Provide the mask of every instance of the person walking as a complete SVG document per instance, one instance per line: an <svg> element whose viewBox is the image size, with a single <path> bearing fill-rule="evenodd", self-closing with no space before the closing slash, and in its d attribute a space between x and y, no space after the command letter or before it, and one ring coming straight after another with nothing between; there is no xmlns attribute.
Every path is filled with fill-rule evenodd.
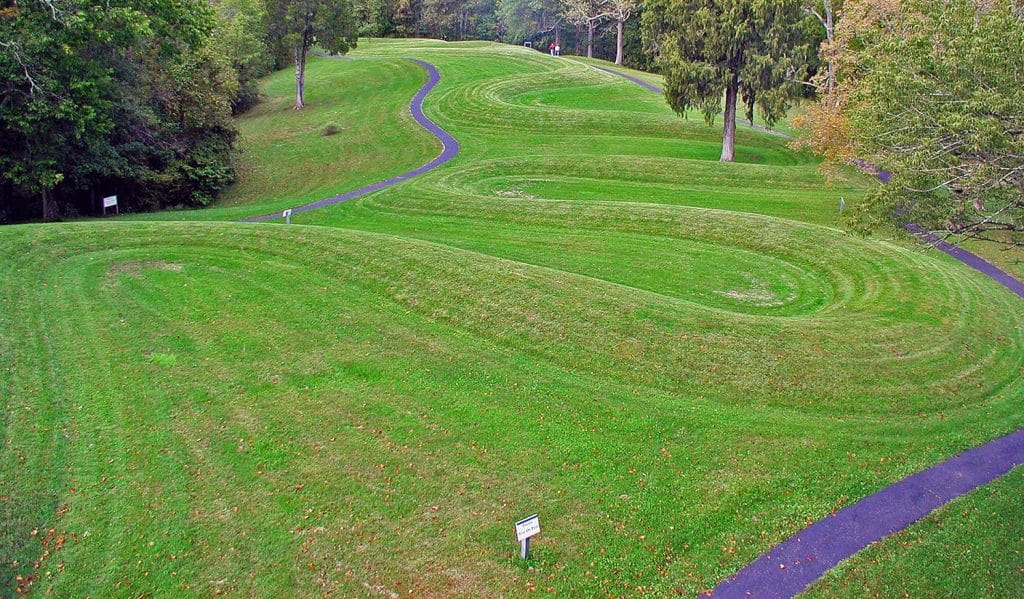
<svg viewBox="0 0 1024 599"><path fill-rule="evenodd" d="M551 56L555 56L555 49L556 47L553 41L549 46L549 51Z"/></svg>
<svg viewBox="0 0 1024 599"><path fill-rule="evenodd" d="M560 45L555 45L554 50L554 54L556 57L560 56Z"/></svg>

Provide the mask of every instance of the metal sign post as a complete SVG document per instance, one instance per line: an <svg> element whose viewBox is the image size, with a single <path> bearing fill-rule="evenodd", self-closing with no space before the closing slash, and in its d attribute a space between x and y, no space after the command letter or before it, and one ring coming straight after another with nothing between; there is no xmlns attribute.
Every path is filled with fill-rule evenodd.
<svg viewBox="0 0 1024 599"><path fill-rule="evenodd" d="M285 223L290 225L291 221L291 218L293 210L291 209L286 209L282 214L286 221L287 222Z"/></svg>
<svg viewBox="0 0 1024 599"><path fill-rule="evenodd" d="M103 215L106 216L107 208L111 207L115 207L116 214L119 214L118 199L116 195L103 198Z"/></svg>
<svg viewBox="0 0 1024 599"><path fill-rule="evenodd" d="M540 533L541 531L538 513L534 514L515 523L517 539L521 545L520 558L526 560L529 556L529 552L530 538Z"/></svg>

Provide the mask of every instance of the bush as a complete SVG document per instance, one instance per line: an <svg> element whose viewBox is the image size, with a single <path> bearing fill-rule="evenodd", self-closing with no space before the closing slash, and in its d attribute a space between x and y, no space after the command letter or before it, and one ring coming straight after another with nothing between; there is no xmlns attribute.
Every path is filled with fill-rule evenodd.
<svg viewBox="0 0 1024 599"><path fill-rule="evenodd" d="M332 136L337 134L341 132L342 128L338 124L330 122L323 126L322 131L322 136Z"/></svg>

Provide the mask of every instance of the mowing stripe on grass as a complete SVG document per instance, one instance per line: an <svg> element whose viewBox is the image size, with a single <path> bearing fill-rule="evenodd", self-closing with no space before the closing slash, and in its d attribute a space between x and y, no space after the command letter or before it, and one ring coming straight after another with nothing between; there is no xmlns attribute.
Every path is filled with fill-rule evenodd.
<svg viewBox="0 0 1024 599"><path fill-rule="evenodd" d="M452 160L458 155L460 148L458 142L451 135L425 116L422 107L425 97L440 81L440 75L435 66L419 59L409 59L423 67L428 73L429 79L411 101L409 109L416 122L433 135L442 143L443 150L436 158L424 165L406 173L345 193L294 208L292 213L301 213L348 201L392 186L432 170ZM247 218L241 222L262 222L282 218L281 211Z"/></svg>
<svg viewBox="0 0 1024 599"><path fill-rule="evenodd" d="M910 476L870 496L811 525L765 553L734 576L719 584L710 595L717 598L787 598L798 594L836 565L870 545L908 527L954 499L998 478L1024 462L1024 428L970 450L928 469Z"/></svg>
<svg viewBox="0 0 1024 599"><path fill-rule="evenodd" d="M660 94L665 93L661 87L630 75L605 67L593 65L594 67L602 71L621 77L645 88L650 91ZM739 124L761 132L791 140L795 138L791 135L761 126L754 123L740 121Z"/></svg>
<svg viewBox="0 0 1024 599"><path fill-rule="evenodd" d="M886 487L874 494L809 526L763 554L735 575L722 582L711 592L711 596L723 598L782 598L798 595L832 568L868 546L906 528L951 501L998 478L1024 462L1024 428L977 447ZM909 223L904 228L953 258L991 278L1024 300L1024 283L975 254L942 240L919 225ZM655 93L664 93L660 87L624 73L602 67L595 67L633 82ZM790 136L751 125L760 130L786 137ZM880 173L879 179L886 183L888 177Z"/></svg>

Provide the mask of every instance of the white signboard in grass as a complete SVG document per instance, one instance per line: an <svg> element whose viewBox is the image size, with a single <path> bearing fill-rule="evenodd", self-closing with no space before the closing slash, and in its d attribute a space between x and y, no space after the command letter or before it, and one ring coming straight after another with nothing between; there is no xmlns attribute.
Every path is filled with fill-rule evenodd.
<svg viewBox="0 0 1024 599"><path fill-rule="evenodd" d="M540 533L541 529L540 528L539 515L535 514L515 523L516 532L517 536L517 540L521 542Z"/></svg>
<svg viewBox="0 0 1024 599"><path fill-rule="evenodd" d="M521 545L520 557L525 560L529 557L530 545L530 538L541 532L540 524L538 515L534 514L515 523L517 539Z"/></svg>
<svg viewBox="0 0 1024 599"><path fill-rule="evenodd" d="M105 216L108 208L113 207L119 215L118 197L115 195L113 196L104 197L102 203L102 207L103 215Z"/></svg>

